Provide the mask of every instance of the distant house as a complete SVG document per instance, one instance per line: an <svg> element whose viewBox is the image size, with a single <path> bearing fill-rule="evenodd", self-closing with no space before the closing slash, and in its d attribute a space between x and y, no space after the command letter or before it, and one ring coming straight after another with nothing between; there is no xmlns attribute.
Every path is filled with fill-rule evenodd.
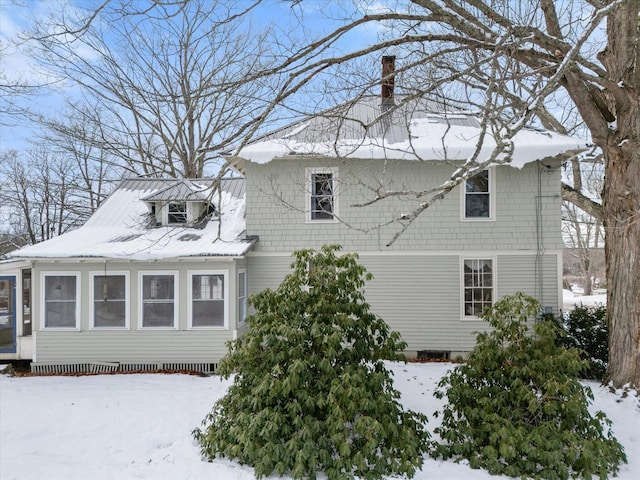
<svg viewBox="0 0 640 480"><path fill-rule="evenodd" d="M229 154L227 159L245 178L224 180L218 188L212 180L125 180L82 228L49 241L13 252L0 267L0 278L15 283L16 298L30 298L30 310L15 307L17 347L10 355L33 359L33 369L143 369L153 367L211 370L226 351L225 342L245 332L246 295L277 286L288 272L293 250L340 243L345 251L358 253L361 261L376 278L365 286L368 303L407 341L409 354L428 350L454 356L472 349L476 332L484 327L477 314L501 297L521 290L537 298L551 312L561 308L563 242L560 225L560 164L588 146L582 140L530 128L516 134L511 164L491 166L458 186L443 199L426 209L395 242L390 242L417 205L416 199L389 192L431 190L448 181L475 149L481 128L478 118L469 112L451 112L435 101L396 96L386 84L383 97L367 96L276 130ZM480 160L487 159L494 145L486 138ZM33 321L33 336L27 337L27 316ZM365 207L377 195L390 197ZM33 282L26 297L27 279Z"/></svg>

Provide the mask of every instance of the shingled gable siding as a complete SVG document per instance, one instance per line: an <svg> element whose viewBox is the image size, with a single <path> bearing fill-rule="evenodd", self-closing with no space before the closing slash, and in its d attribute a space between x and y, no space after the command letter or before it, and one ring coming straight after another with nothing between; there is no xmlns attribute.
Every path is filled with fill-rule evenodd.
<svg viewBox="0 0 640 480"><path fill-rule="evenodd" d="M277 160L265 165L247 164L247 234L260 236L255 252L279 252L318 246L327 243L339 243L347 250L370 251L460 250L486 248L497 250L537 250L536 233L536 200L538 196L538 164L532 163L520 170L509 167L497 167L495 174L496 220L491 222L461 222L460 208L461 196L458 187L442 201L430 207L391 248L385 246L397 230L397 225L377 230L372 227L395 216L410 212L416 205L415 199L388 199L376 205L362 208L354 208L349 206L371 199L371 193L353 183L358 178L371 185L384 176L394 179L393 184L385 185L390 189L422 189L436 186L447 179L451 172L452 167L432 162L389 161L383 174L381 161L365 160L332 161L325 159ZM340 169L340 185L339 189L340 215L344 223L314 225L305 223L305 169L316 167L336 167ZM543 243L546 250L563 248L560 230L560 190L559 169L540 175ZM366 234L356 229L369 230Z"/></svg>
<svg viewBox="0 0 640 480"><path fill-rule="evenodd" d="M131 294L129 301L130 309L130 329L110 330L91 329L90 286L91 272L104 272L104 263L80 262L74 260L67 264L44 262L34 262L34 275L40 275L41 271L51 272L72 270L80 273L81 323L79 331L56 331L39 329L36 333L37 355L34 361L38 364L67 364L92 362L149 363L159 362L170 363L216 363L227 353L226 342L238 334L235 320L237 308L237 267L245 269L245 263L228 260L217 261L209 259L205 261L153 262L108 262L107 271L128 271L130 276ZM229 329L206 329L190 330L188 324L188 272L200 271L228 271L229 291ZM138 278L140 271L155 271L178 271L179 298L178 307L178 329L140 329ZM42 313L41 301L34 301L33 316L39 326ZM36 290L40 284L34 283L33 299L41 299L41 292Z"/></svg>

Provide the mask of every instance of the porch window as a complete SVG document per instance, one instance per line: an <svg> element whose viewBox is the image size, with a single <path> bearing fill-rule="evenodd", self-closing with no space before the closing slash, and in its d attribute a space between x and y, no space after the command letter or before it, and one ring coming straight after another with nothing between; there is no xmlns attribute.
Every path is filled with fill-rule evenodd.
<svg viewBox="0 0 640 480"><path fill-rule="evenodd" d="M44 328L72 328L74 329L79 327L79 300L78 296L79 274L59 274L43 274L44 282L44 308L43 315L44 319L43 324Z"/></svg>
<svg viewBox="0 0 640 480"><path fill-rule="evenodd" d="M127 317L127 285L128 283L126 274L112 274L106 275L94 274L92 278L92 287L93 309L92 315L94 328L125 328L128 326Z"/></svg>
<svg viewBox="0 0 640 480"><path fill-rule="evenodd" d="M194 328L211 327L225 327L227 312L225 299L227 298L226 279L225 273L206 273L191 273L191 304L190 327Z"/></svg>
<svg viewBox="0 0 640 480"><path fill-rule="evenodd" d="M493 301L494 275L494 263L492 259L463 259L463 275L464 279L463 296L463 308L465 317L478 317L484 309L491 306Z"/></svg>
<svg viewBox="0 0 640 480"><path fill-rule="evenodd" d="M238 316L239 322L244 322L246 318L247 314L247 293L248 289L247 280L247 273L243 271L238 273Z"/></svg>
<svg viewBox="0 0 640 480"><path fill-rule="evenodd" d="M31 307L32 302L31 297L31 269L22 269L22 302L23 316L22 320L23 324L23 336L28 336L32 335L32 330Z"/></svg>
<svg viewBox="0 0 640 480"><path fill-rule="evenodd" d="M308 207L309 215L308 219L312 221L334 221L337 213L336 181L337 173L336 169L322 170L311 169L309 172L308 183L309 188Z"/></svg>
<svg viewBox="0 0 640 480"><path fill-rule="evenodd" d="M464 219L489 219L492 217L491 212L491 176L489 170L485 170L465 181L464 198Z"/></svg>
<svg viewBox="0 0 640 480"><path fill-rule="evenodd" d="M176 322L176 295L177 283L176 274L172 273L141 274L142 294L142 328L153 327L175 328Z"/></svg>
<svg viewBox="0 0 640 480"><path fill-rule="evenodd" d="M168 224L187 224L187 202L173 202L168 204L168 219L167 217Z"/></svg>

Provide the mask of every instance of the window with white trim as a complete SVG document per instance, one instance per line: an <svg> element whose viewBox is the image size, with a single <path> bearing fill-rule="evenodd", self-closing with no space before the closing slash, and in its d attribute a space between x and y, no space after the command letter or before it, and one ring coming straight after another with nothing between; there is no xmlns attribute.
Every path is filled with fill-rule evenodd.
<svg viewBox="0 0 640 480"><path fill-rule="evenodd" d="M240 271L238 274L238 318L240 323L244 322L246 318L247 314L247 300L248 288L247 275L245 271Z"/></svg>
<svg viewBox="0 0 640 480"><path fill-rule="evenodd" d="M226 274L213 272L190 273L191 294L190 297L190 328L199 328L226 327L227 311L226 299L227 295Z"/></svg>
<svg viewBox="0 0 640 480"><path fill-rule="evenodd" d="M492 198L491 171L485 170L465 181L464 196L464 219L490 219L493 217L492 212Z"/></svg>
<svg viewBox="0 0 640 480"><path fill-rule="evenodd" d="M337 169L308 169L308 207L309 215L308 219L311 221L335 221L337 213L337 198L336 194L337 178Z"/></svg>
<svg viewBox="0 0 640 480"><path fill-rule="evenodd" d="M494 263L492 259L463 259L463 311L465 317L477 317L482 313L484 309L491 306L494 298Z"/></svg>
<svg viewBox="0 0 640 480"><path fill-rule="evenodd" d="M168 206L167 220L168 224L186 224L188 220L187 209L187 202L170 202Z"/></svg>
<svg viewBox="0 0 640 480"><path fill-rule="evenodd" d="M155 272L153 273L141 273L142 310L141 319L141 327L146 328L176 328L177 300L177 275L174 273L167 273Z"/></svg>
<svg viewBox="0 0 640 480"><path fill-rule="evenodd" d="M106 275L101 273L93 273L91 278L92 300L92 328L128 328L128 276L124 273L110 273Z"/></svg>
<svg viewBox="0 0 640 480"><path fill-rule="evenodd" d="M80 309L79 288L79 281L80 275L77 273L43 273L43 282L44 286L43 291L44 304L43 313L43 328L62 328L75 329L79 328L79 313Z"/></svg>

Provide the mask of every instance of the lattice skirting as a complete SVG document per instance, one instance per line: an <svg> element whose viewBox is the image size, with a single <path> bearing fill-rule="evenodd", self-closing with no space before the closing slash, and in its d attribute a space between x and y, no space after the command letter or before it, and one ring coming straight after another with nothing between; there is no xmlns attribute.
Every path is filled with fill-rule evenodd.
<svg viewBox="0 0 640 480"><path fill-rule="evenodd" d="M181 371L196 372L204 374L215 374L218 364L214 363L175 362L169 363L160 362L158 363L126 363L104 362L91 362L87 363L65 364L51 364L31 363L31 372L37 374L82 374L91 373L95 374L104 373L115 373L150 372L163 371L176 372Z"/></svg>

